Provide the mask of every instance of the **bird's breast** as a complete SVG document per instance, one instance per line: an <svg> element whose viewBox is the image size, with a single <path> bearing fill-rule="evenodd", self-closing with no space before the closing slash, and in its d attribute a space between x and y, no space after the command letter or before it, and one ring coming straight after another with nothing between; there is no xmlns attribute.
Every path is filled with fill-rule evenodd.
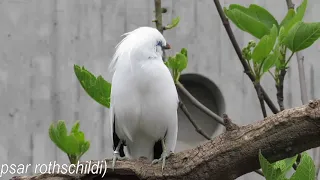
<svg viewBox="0 0 320 180"><path fill-rule="evenodd" d="M140 93L139 97L140 101L141 118L139 122L139 128L145 131L145 133L154 135L156 137L163 136L165 133L171 120L172 122L176 116L177 110L177 94L175 86L170 72L165 65L161 62L152 61L142 65L140 71L136 75L137 89L138 87Z"/></svg>
<svg viewBox="0 0 320 180"><path fill-rule="evenodd" d="M113 95L112 102L115 107L115 111L117 118L116 126L120 137L124 138L128 135L134 139L142 135L149 135L151 139L158 140L165 135L168 127L172 121L177 121L177 111L178 95L170 72L162 61L154 61L150 60L149 62L126 67L122 69L118 69L113 78L112 91Z"/></svg>

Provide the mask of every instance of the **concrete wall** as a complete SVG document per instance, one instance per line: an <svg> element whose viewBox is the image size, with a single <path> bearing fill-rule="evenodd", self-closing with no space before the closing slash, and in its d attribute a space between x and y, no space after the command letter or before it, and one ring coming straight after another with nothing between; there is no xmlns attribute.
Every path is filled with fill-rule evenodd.
<svg viewBox="0 0 320 180"><path fill-rule="evenodd" d="M58 149L53 144L48 137L48 128L51 122L62 119L67 121L69 128L75 120L80 120L82 129L91 143L91 147L87 154L81 160L100 159L112 156L112 152L108 122L108 109L104 108L91 99L80 86L73 71L73 64L82 65L95 74L100 74L107 80L111 81L111 75L107 70L115 46L121 39L120 35L141 26L153 26L153 1L149 0L2 0L0 4L0 154L0 164L8 163L27 164L47 163L55 160L61 163L68 163L67 157ZM212 0L163 0L163 5L168 8L168 13L164 15L164 22L168 23L173 17L181 16L181 21L178 27L170 31L166 31L164 35L173 48L168 54L172 55L184 47L189 50L189 64L185 73L199 74L218 86L223 95L225 103L225 110L236 123L244 125L262 119L261 112L254 88L245 74L221 22ZM315 80L320 76L320 71L315 71L319 66L320 44L318 40L310 49L303 51L305 58L305 69L307 81L309 99L320 98L320 82ZM296 60L295 56L292 61L286 77L285 88L285 107L292 107L301 105ZM286 1L272 0L222 0L221 5L226 6L231 3L240 3L246 5L256 3L268 9L280 20L286 13ZM180 115L179 141L177 149L181 150L193 146L204 139L193 131L193 127L188 123L184 116ZM305 21L319 21L319 13L320 3L316 0L309 0L309 4L305 17ZM210 125L209 132L214 129L215 123L210 119L187 104L198 119L203 119L200 124L204 127ZM276 92L271 78L267 75L263 80L264 87L274 101ZM239 44L243 47L252 37L232 26ZM200 97L199 89L192 91L205 103L215 109L218 105L208 99L210 92L206 92L208 96ZM243 180L259 179L257 175L251 174L238 178ZM182 138L186 135L193 138L188 142ZM222 130L220 126L213 135L219 134ZM2 179L7 179L13 175L7 174ZM190 90L198 88L191 86ZM293 1L299 4L299 0Z"/></svg>

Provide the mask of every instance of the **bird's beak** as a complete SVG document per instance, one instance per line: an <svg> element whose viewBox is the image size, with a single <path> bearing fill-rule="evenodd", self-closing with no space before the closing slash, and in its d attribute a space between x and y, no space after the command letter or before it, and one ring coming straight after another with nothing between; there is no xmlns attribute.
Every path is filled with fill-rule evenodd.
<svg viewBox="0 0 320 180"><path fill-rule="evenodd" d="M166 43L166 46L163 46L163 49L171 49L171 48L170 44Z"/></svg>

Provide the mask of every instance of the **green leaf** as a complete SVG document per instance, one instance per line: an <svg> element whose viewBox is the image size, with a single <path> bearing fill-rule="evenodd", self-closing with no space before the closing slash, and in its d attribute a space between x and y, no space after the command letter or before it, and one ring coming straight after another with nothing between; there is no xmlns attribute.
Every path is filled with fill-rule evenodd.
<svg viewBox="0 0 320 180"><path fill-rule="evenodd" d="M280 51L279 46L277 45L274 50L274 52L268 55L264 62L263 67L263 72L266 72L275 65L276 62L279 58L281 54Z"/></svg>
<svg viewBox="0 0 320 180"><path fill-rule="evenodd" d="M74 71L81 85L82 86L89 96L102 105L108 108L110 107L110 101L111 85L110 83L104 80L102 76L98 76L97 78L91 73L83 67L77 66L79 65L74 65Z"/></svg>
<svg viewBox="0 0 320 180"><path fill-rule="evenodd" d="M286 162L283 160L279 160L281 161L277 161L272 164L274 168L279 169L282 171L286 168Z"/></svg>
<svg viewBox="0 0 320 180"><path fill-rule="evenodd" d="M281 176L282 178L282 173L280 168L278 168L270 163L269 163L267 159L265 159L261 153L261 151L259 151L259 159L260 165L262 169L264 175L266 179L267 180L275 180L282 179Z"/></svg>
<svg viewBox="0 0 320 180"><path fill-rule="evenodd" d="M187 66L188 61L186 56L180 53L176 54L176 56L177 70L180 72L182 72Z"/></svg>
<svg viewBox="0 0 320 180"><path fill-rule="evenodd" d="M289 9L287 12L287 13L283 20L281 21L280 26L281 27L282 27L288 23L295 15L295 13L294 9Z"/></svg>
<svg viewBox="0 0 320 180"><path fill-rule="evenodd" d="M67 138L68 140L67 129L65 123L63 120L59 120L56 125L55 127L53 122L49 128L49 135L50 139L54 142L59 149L66 153L68 153L68 145Z"/></svg>
<svg viewBox="0 0 320 180"><path fill-rule="evenodd" d="M286 162L283 160L279 160L281 161L276 161L276 162L272 164L274 169L278 169L276 170L280 173L274 177L275 179L273 180L283 180L287 178L285 178L286 172L287 171L283 171L286 169Z"/></svg>
<svg viewBox="0 0 320 180"><path fill-rule="evenodd" d="M66 147L67 151L66 153L70 155L76 155L80 154L79 149L79 141L78 143L76 136L75 138L74 134L70 134L66 139L65 143L67 144L63 145Z"/></svg>
<svg viewBox="0 0 320 180"><path fill-rule="evenodd" d="M49 128L49 136L50 138L56 146L64 152L67 152L67 150L65 149L60 141L58 132L55 127L54 124L55 123L52 123Z"/></svg>
<svg viewBox="0 0 320 180"><path fill-rule="evenodd" d="M83 143L82 142L81 149L80 150L82 154L80 155L82 155L86 152L87 152L90 147L90 143L91 142L87 141Z"/></svg>
<svg viewBox="0 0 320 180"><path fill-rule="evenodd" d="M296 155L290 158L287 158L283 160L285 163L286 164L285 169L281 170L284 172L285 172L289 171L292 167L293 165L296 161L298 155Z"/></svg>
<svg viewBox="0 0 320 180"><path fill-rule="evenodd" d="M307 152L303 152L301 155L301 159L299 164L297 168L295 173L291 176L290 180L314 180L315 178L315 167L314 163L312 159L308 154Z"/></svg>
<svg viewBox="0 0 320 180"><path fill-rule="evenodd" d="M74 161L78 161L81 156L88 150L90 146L90 142L86 141L84 133L81 131L79 131L80 125L79 121L76 121L71 130L70 134L68 135L67 129L64 121L60 120L57 123L57 124L55 128L54 123L52 123L49 129L49 135L51 139L57 146L59 148L68 155L70 162L73 163Z"/></svg>
<svg viewBox="0 0 320 180"><path fill-rule="evenodd" d="M166 64L168 68L175 69L177 69L177 66L175 62L175 56L169 56L167 61L164 63Z"/></svg>
<svg viewBox="0 0 320 180"><path fill-rule="evenodd" d="M177 70L179 73L183 71L187 66L188 62L187 53L187 49L183 48L182 47L181 51L174 56L172 56L168 57L168 60L164 63L168 66L167 67L172 69L173 70Z"/></svg>
<svg viewBox="0 0 320 180"><path fill-rule="evenodd" d="M270 32L270 34L266 35L262 38L254 49L252 53L252 59L257 63L261 63L262 60L268 56L268 55L272 50L276 41L277 35L278 34L277 27L274 25Z"/></svg>
<svg viewBox="0 0 320 180"><path fill-rule="evenodd" d="M276 27L278 27L278 23L277 21L272 14L262 7L258 6L259 5L252 4L247 8L237 4L232 4L229 6L229 10L225 8L224 10L227 17L240 29L249 33L255 37L261 39L264 35L268 34L270 30L273 26L275 23Z"/></svg>
<svg viewBox="0 0 320 180"><path fill-rule="evenodd" d="M165 27L165 29L171 29L177 26L180 21L180 17L178 15L176 18L172 19L172 22Z"/></svg>
<svg viewBox="0 0 320 180"><path fill-rule="evenodd" d="M188 57L187 49L186 48L182 48L181 50L181 54L186 55L184 56Z"/></svg>
<svg viewBox="0 0 320 180"><path fill-rule="evenodd" d="M288 33L295 24L303 20L303 16L304 17L307 6L308 0L304 0L298 8L297 7L296 13L293 17L284 24L285 32L285 34L289 34Z"/></svg>
<svg viewBox="0 0 320 180"><path fill-rule="evenodd" d="M79 131L79 132L72 133L75 137L78 142L80 143L84 143L85 141L85 136L83 132Z"/></svg>
<svg viewBox="0 0 320 180"><path fill-rule="evenodd" d="M60 119L57 123L57 127L56 128L59 135L59 142L63 148L65 153L70 154L76 154L77 152L78 143L77 142L75 138L68 136L68 131L65 122L61 120Z"/></svg>
<svg viewBox="0 0 320 180"><path fill-rule="evenodd" d="M80 121L76 121L71 130L71 133L79 132L80 125Z"/></svg>
<svg viewBox="0 0 320 180"><path fill-rule="evenodd" d="M65 122L63 120L59 120L57 123L57 127L56 128L60 138L65 139L67 136L67 130Z"/></svg>
<svg viewBox="0 0 320 180"><path fill-rule="evenodd" d="M226 16L240 29L244 31L249 33L255 37L259 39L261 39L264 35L269 33L269 31L268 27L263 24L252 17L237 9L231 10L224 9Z"/></svg>
<svg viewBox="0 0 320 180"><path fill-rule="evenodd" d="M296 52L307 48L311 46L315 41L319 39L320 35L320 22L309 23L301 22L297 22L288 33L287 37L284 39L284 43L292 52Z"/></svg>
<svg viewBox="0 0 320 180"><path fill-rule="evenodd" d="M304 17L307 6L308 2L308 0L303 0L303 2L299 5L301 6L298 6L296 10L297 12L298 17L301 21Z"/></svg>
<svg viewBox="0 0 320 180"><path fill-rule="evenodd" d="M283 45L283 42L285 38L285 31L284 27L281 27L279 31L278 39L279 43L279 44Z"/></svg>
<svg viewBox="0 0 320 180"><path fill-rule="evenodd" d="M277 21L273 15L268 11L264 8L255 4L251 4L248 9L242 6L242 7L238 5L235 6L231 5L231 8L237 8L241 9L252 17L253 17L259 21L260 22L261 22L268 27L269 30L273 27L274 23L277 27L279 26Z"/></svg>

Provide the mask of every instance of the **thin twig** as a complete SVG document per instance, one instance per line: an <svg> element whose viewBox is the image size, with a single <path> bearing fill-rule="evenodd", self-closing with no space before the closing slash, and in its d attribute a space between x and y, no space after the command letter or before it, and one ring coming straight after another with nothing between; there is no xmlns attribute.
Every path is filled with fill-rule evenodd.
<svg viewBox="0 0 320 180"><path fill-rule="evenodd" d="M222 116L225 124L226 130L229 131L238 130L239 128L239 126L233 123L231 119L229 118L227 114L224 113Z"/></svg>
<svg viewBox="0 0 320 180"><path fill-rule="evenodd" d="M287 71L285 70L287 69L281 69L280 72L280 74L278 78L279 78L279 83L276 83L277 95L276 93L277 99L277 101L279 105L280 111L283 111L285 109L284 106L283 102L284 100L283 93L284 85L283 87L284 83L284 79Z"/></svg>
<svg viewBox="0 0 320 180"><path fill-rule="evenodd" d="M261 90L264 97L264 100L274 114L278 113L279 111L274 104L271 99L262 87L263 86L260 86L260 90Z"/></svg>
<svg viewBox="0 0 320 180"><path fill-rule="evenodd" d="M207 139L207 140L211 140L211 137L204 132L196 123L191 116L191 115L182 101L180 97L179 100L180 98L179 105L180 109L182 110L190 122L194 127L196 131L197 132Z"/></svg>
<svg viewBox="0 0 320 180"><path fill-rule="evenodd" d="M280 69L280 73L278 77L278 82L276 82L276 86L275 84L277 91L277 101L279 105L280 111L283 111L285 109L284 104L284 97L283 93L284 89L284 82L285 76L287 72L286 68L291 60L294 54L294 52L292 52L287 61L286 59L283 60L285 64L284 67L285 68ZM283 54L284 59L286 55L286 48L283 53Z"/></svg>
<svg viewBox="0 0 320 180"><path fill-rule="evenodd" d="M264 96L261 90L261 86L259 82L255 82L254 85L254 86L256 90L259 101L263 116L265 119L267 116L267 114L264 102Z"/></svg>
<svg viewBox="0 0 320 180"><path fill-rule="evenodd" d="M213 0L214 2L220 17L223 24L225 28L233 46L244 69L244 71L248 76L253 83L256 81L256 80L252 73L250 72L248 63L246 61L243 57L242 54L241 50L237 42L230 26L229 20L227 18L224 13L221 5L219 1L220 0ZM259 84L262 93L263 93L264 100L267 104L271 110L274 114L278 113L279 111L269 97L262 87Z"/></svg>
<svg viewBox="0 0 320 180"><path fill-rule="evenodd" d="M189 92L184 87L180 82L177 82L176 85L179 90L191 101L193 105L194 105L199 109L205 113L209 116L216 120L217 122L224 126L225 126L225 123L224 123L222 118L213 112L205 106L200 102Z"/></svg>
<svg viewBox="0 0 320 180"><path fill-rule="evenodd" d="M162 34L163 32L162 16L162 13L161 0L154 0L155 6L155 16L156 20L155 21L156 27Z"/></svg>
<svg viewBox="0 0 320 180"><path fill-rule="evenodd" d="M155 18L156 18L154 22L155 22L157 30L158 30L162 35L165 29L162 22L162 13L166 12L165 10L164 12L161 4L161 0L154 0L155 10ZM166 52L167 51L163 50L163 53L162 58L164 62L166 58Z"/></svg>
<svg viewBox="0 0 320 180"><path fill-rule="evenodd" d="M287 5L288 9L294 9L295 5L292 1L293 0L286 0Z"/></svg>

